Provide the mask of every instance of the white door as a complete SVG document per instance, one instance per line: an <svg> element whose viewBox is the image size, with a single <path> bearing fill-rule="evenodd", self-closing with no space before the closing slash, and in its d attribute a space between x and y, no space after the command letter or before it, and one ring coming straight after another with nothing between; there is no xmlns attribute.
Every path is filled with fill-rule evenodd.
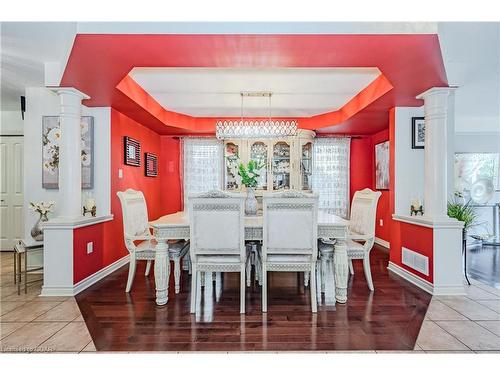
<svg viewBox="0 0 500 375"><path fill-rule="evenodd" d="M22 238L23 230L23 136L0 136L0 235L0 249L3 251L12 250L16 240Z"/></svg>

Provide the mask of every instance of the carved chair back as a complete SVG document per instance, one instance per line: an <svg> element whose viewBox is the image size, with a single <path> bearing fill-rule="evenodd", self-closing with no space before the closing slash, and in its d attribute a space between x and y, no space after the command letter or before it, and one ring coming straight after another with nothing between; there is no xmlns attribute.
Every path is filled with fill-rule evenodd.
<svg viewBox="0 0 500 375"><path fill-rule="evenodd" d="M244 239L244 196L239 196L228 194L224 192L215 190L210 192L189 196L190 234L190 254L192 262L197 262L198 255L239 255L242 262L246 259L246 253Z"/></svg>
<svg viewBox="0 0 500 375"><path fill-rule="evenodd" d="M381 191L373 191L367 188L360 191L356 191L352 201L349 228L349 232L364 235L375 235L375 230L376 212L378 201L381 195Z"/></svg>
<svg viewBox="0 0 500 375"><path fill-rule="evenodd" d="M317 256L317 227L318 205L318 195L291 191L285 193L266 195L263 198L263 244L262 251L263 259L266 260L268 254L303 254L312 255L311 259L315 260Z"/></svg>
<svg viewBox="0 0 500 375"><path fill-rule="evenodd" d="M143 236L150 237L147 207L144 195L141 191L131 189L128 189L124 192L120 191L117 194L120 200L122 209L124 233L125 238L139 237Z"/></svg>

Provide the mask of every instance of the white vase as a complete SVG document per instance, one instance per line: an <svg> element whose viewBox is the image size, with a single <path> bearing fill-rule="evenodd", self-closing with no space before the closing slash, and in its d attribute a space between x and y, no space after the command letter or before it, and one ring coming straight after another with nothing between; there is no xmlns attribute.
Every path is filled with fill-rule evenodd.
<svg viewBox="0 0 500 375"><path fill-rule="evenodd" d="M46 213L42 214L40 214L40 216L36 222L31 230L31 234L32 238L36 241L43 241L44 238L43 233L43 229L41 229L41 222L45 222L49 220Z"/></svg>
<svg viewBox="0 0 500 375"><path fill-rule="evenodd" d="M247 196L245 202L245 214L248 215L256 215L257 213L257 208L258 204L257 200L255 196L254 189L250 187L248 188L247 189Z"/></svg>

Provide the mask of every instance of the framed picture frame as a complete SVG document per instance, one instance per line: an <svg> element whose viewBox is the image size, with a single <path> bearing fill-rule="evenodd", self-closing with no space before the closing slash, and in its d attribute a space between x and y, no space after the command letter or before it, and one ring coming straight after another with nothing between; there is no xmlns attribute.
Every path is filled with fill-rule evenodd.
<svg viewBox="0 0 500 375"><path fill-rule="evenodd" d="M47 189L59 189L59 146L61 137L60 122L59 116L42 116L42 188ZM82 189L93 189L94 179L94 117L90 116L82 116L80 124L81 128L81 139L82 185Z"/></svg>
<svg viewBox="0 0 500 375"><path fill-rule="evenodd" d="M389 147L389 141L386 141L375 145L375 180L376 178L375 188L378 190L388 190L390 182L389 169L389 160L390 156Z"/></svg>
<svg viewBox="0 0 500 375"><path fill-rule="evenodd" d="M423 117L412 117L412 149L424 149L425 145L425 118Z"/></svg>
<svg viewBox="0 0 500 375"><path fill-rule="evenodd" d="M124 161L125 165L140 167L140 163L141 147L139 141L125 135L124 140Z"/></svg>
<svg viewBox="0 0 500 375"><path fill-rule="evenodd" d="M154 154L145 152L145 176L150 177L156 177L158 174L158 167L157 156Z"/></svg>

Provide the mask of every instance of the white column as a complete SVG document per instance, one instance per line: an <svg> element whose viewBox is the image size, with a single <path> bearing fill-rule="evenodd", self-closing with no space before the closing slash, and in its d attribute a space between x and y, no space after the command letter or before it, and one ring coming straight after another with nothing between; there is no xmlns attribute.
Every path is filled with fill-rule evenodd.
<svg viewBox="0 0 500 375"><path fill-rule="evenodd" d="M61 104L60 111L60 121L61 137L59 149L59 190L60 196L58 204L59 208L59 218L72 219L77 218L82 216L81 197L81 127L82 99L90 99L87 95L73 88L54 88L53 90L59 95Z"/></svg>
<svg viewBox="0 0 500 375"><path fill-rule="evenodd" d="M424 99L425 121L425 159L424 163L425 167L424 207L424 216L432 220L447 220L448 180L448 124L447 120L448 116L448 101L450 92L455 88L447 87L432 88L417 96L417 99Z"/></svg>

